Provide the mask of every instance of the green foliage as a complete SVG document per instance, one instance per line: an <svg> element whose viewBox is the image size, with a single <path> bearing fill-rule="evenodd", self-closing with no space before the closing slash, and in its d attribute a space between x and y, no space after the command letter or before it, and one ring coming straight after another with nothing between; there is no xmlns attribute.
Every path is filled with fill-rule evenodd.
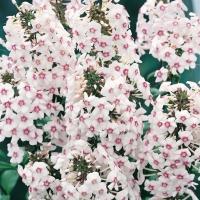
<svg viewBox="0 0 200 200"><path fill-rule="evenodd" d="M11 192L15 186L19 177L19 176L16 170L6 170L8 171L4 171L1 176L0 183L2 187L6 193L6 194L10 194Z"/></svg>
<svg viewBox="0 0 200 200"><path fill-rule="evenodd" d="M8 195L2 195L4 196L0 196L0 200L10 200L10 196Z"/></svg>

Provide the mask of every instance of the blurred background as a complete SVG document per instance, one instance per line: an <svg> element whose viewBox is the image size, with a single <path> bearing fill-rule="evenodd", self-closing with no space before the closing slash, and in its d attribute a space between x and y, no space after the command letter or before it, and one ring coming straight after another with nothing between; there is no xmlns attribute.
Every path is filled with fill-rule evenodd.
<svg viewBox="0 0 200 200"><path fill-rule="evenodd" d="M23 200L27 199L27 188L22 182L16 171L18 165L10 165L9 160L6 155L7 153L7 143L9 142L9 138L5 141L0 143L0 200ZM136 38L136 33L135 33L137 17L138 11L145 1L146 0L120 0L120 4L124 5L128 12L130 16L131 26L132 33L134 38ZM0 38L5 39L5 34L3 30L3 26L5 25L7 18L5 17L14 15L18 12L16 8L11 2L11 0L0 0ZM159 68L159 62L150 55L146 54L146 55L142 56L142 63L140 66L141 74L146 78L152 72ZM181 82L185 82L186 80L198 82L200 79L199 75L200 69L199 65L193 70L185 71L181 79ZM189 9L187 14L187 16L189 12L196 12L200 15L200 11L199 0L184 0L184 2ZM0 46L0 56L3 54L8 54L3 47ZM142 194L144 200L148 199L147 194ZM200 198L200 188L197 188L197 192L199 191L198 197ZM17 0L19 6L23 0ZM31 0L27 0L27 2L31 3ZM198 64L200 63L198 58Z"/></svg>

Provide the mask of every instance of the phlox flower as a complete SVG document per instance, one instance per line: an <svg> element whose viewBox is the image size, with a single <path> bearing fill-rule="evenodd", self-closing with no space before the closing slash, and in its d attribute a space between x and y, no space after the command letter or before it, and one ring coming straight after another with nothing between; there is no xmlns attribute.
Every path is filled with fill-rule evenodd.
<svg viewBox="0 0 200 200"><path fill-rule="evenodd" d="M8 101L9 100L14 96L14 92L12 88L12 85L8 84L9 83L2 84L4 83L0 83L0 98L2 102Z"/></svg>

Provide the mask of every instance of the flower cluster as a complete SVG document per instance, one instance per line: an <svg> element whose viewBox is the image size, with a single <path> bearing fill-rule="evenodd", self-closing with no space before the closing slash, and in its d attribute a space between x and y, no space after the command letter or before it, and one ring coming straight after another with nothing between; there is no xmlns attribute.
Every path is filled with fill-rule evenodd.
<svg viewBox="0 0 200 200"><path fill-rule="evenodd" d="M143 169L150 172L149 176L154 176L153 180L149 181L148 178L145 182L146 190L151 192L155 197L167 198L172 196L176 198L185 193L190 194L189 186L195 187L194 179L195 175L191 173L188 169L192 167L199 172L199 155L200 150L199 135L200 111L199 98L200 88L196 83L188 82L190 89L181 83L172 85L167 81L160 86L160 91L168 93L166 95L157 97L153 104L153 109L149 117L150 128L145 134L142 147L140 151L140 158L143 164L138 168L140 171L140 179L144 179ZM151 168L147 168L147 164L151 164Z"/></svg>
<svg viewBox="0 0 200 200"><path fill-rule="evenodd" d="M184 12L188 8L183 4L182 0L171 1L171 2L166 4L161 0L158 4L154 1L148 0L141 8L138 16L137 29L138 38L137 39L138 49L140 54L144 54L144 50L150 50L150 52L154 57L163 62L160 70L157 70L155 74L157 82L167 80L167 74L175 74L182 73L186 69L195 68L195 62L197 58L195 54L200 54L199 48L200 36L199 28L200 26L200 20L198 16L194 13L190 13L190 19L186 18Z"/></svg>
<svg viewBox="0 0 200 200"><path fill-rule="evenodd" d="M169 82L165 82L161 85L160 94L154 101L150 89L150 85L140 74L139 65L140 57L136 52L141 52L147 47L154 56L163 61L168 63L170 67L161 69L157 73L157 81L166 80L170 73L175 74L189 67L194 68L196 59L194 54L198 53L196 41L197 41L198 18L193 14L190 20L184 17L185 5L179 0L166 4L161 2L147 1L141 9L138 21L138 37L136 44L131 36L129 16L124 7L111 1L102 1L102 5L95 1L83 0L74 0L66 4L59 0L33 0L32 4L24 2L20 7L13 1L19 11L17 15L9 18L4 29L6 33L6 41L1 41L2 45L10 52L8 56L2 55L0 62L0 115L0 142L7 137L11 138L8 147L8 155L13 163L19 163L18 172L24 182L29 188L29 200L58 200L63 199L76 200L81 199L110 200L141 199L140 185L144 183L144 189L152 195L152 199L156 200L165 198L178 199L196 198L190 187L195 187L194 176L191 171L192 168L199 170L198 164L200 159L199 146L199 122L200 116L199 93L200 89L197 84L190 82L190 89L183 84L173 85ZM29 153L29 160L23 168L20 164L25 151ZM180 34L179 29L186 26L179 39L174 39L174 34ZM173 67L175 62L182 62L192 61L179 67ZM153 107L150 115L145 115L147 107ZM144 127L148 121L150 129L144 133ZM160 56L164 54L169 53L168 59ZM143 14L148 15L148 22L143 18ZM173 27L173 22L177 22L177 26ZM144 178L154 176L151 180ZM143 174L149 171L153 173ZM191 27L186 25L190 23Z"/></svg>

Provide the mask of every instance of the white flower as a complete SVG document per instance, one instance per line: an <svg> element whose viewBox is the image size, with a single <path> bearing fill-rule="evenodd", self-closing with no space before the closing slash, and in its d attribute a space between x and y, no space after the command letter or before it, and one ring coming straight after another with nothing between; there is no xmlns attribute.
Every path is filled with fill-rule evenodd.
<svg viewBox="0 0 200 200"><path fill-rule="evenodd" d="M2 84L4 83L0 83L0 98L2 102L8 101L9 100L14 96L14 92L12 88L12 85L8 84L9 83Z"/></svg>

